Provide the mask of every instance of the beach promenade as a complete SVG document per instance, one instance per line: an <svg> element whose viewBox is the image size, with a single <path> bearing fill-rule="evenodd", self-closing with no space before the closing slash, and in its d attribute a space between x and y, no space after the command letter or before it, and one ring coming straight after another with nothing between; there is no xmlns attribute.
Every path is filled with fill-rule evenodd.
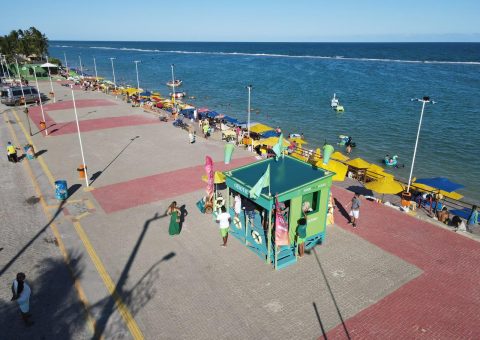
<svg viewBox="0 0 480 340"><path fill-rule="evenodd" d="M275 338L312 339L324 337L330 339L476 339L480 337L480 243L384 206L364 200L358 228L354 230L347 222L345 207L353 194L339 186L332 189L337 205L334 225L328 227L325 245L318 246L293 266L276 272L231 236L227 248L222 248L220 235L211 215L202 215L194 204L204 195L203 166L206 154L213 158L215 170L225 170L255 161L251 153L237 147L230 165L223 164L223 144L197 136L197 142L190 145L186 132L116 98L97 92L75 90L90 188L78 177L77 170L82 161L69 88L54 84L58 102L44 105L49 136L39 130L41 115L39 106L30 108L32 138L22 109L1 107L0 140L3 146L8 140L18 145L33 143L40 156L33 160L11 165L4 156L0 161L2 189L0 200L4 210L0 256L0 333L11 339L44 338L167 339L270 339ZM28 329L21 323L9 289L15 273L24 271L33 288L31 307L35 324ZM169 217L164 212L174 199L184 212L181 235L168 236ZM61 204L55 199L54 180L68 181L70 197ZM45 82L39 84L43 93L48 93L49 84Z"/></svg>

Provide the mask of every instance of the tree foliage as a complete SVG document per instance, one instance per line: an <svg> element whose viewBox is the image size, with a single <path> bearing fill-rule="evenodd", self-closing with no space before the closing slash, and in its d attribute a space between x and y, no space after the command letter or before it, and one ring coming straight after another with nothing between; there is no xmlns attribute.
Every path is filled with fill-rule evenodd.
<svg viewBox="0 0 480 340"><path fill-rule="evenodd" d="M8 35L0 36L0 53L6 55L8 61L13 61L17 55L22 55L26 57L33 54L37 55L38 57L42 57L48 53L48 38L42 33L34 27L31 27L27 30L12 30Z"/></svg>

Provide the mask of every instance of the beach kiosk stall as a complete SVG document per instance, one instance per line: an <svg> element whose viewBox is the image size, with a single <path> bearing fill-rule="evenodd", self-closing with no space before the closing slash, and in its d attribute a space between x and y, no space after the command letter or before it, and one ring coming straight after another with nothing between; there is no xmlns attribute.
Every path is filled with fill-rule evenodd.
<svg viewBox="0 0 480 340"><path fill-rule="evenodd" d="M229 233L242 242L249 249L276 269L280 269L297 262L298 255L298 244L303 242L307 250L324 241L328 201L332 179L335 173L322 169L289 156L285 156L278 159L270 158L225 172L229 201L233 195L240 195L243 208L238 217L233 217ZM301 225L302 230L299 234L304 211L307 217L306 229ZM230 210L231 217L236 216L233 206ZM259 188L258 183L262 179L261 190L254 191ZM282 228L279 228L279 221L283 221ZM227 207L231 206L227 201Z"/></svg>

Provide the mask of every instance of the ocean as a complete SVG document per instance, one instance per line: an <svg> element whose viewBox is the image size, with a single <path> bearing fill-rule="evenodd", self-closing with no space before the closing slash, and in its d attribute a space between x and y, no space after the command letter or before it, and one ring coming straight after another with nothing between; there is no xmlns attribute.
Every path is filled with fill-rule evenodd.
<svg viewBox="0 0 480 340"><path fill-rule="evenodd" d="M98 75L112 80L111 57L115 58L114 63L117 84L124 83L136 86L135 60L140 60L139 67L140 87L168 95L169 89L164 85L171 77L171 64L175 64L175 77L184 81L182 88L192 99L186 100L197 107L205 107L247 121L247 85L252 85L252 120L281 128L286 133L303 133L308 143L307 148L315 149L326 142L335 146L336 150L344 151L343 147L337 145L339 135L351 135L357 146L351 155L380 165L385 154L398 155L402 168L388 170L400 178L408 179L422 103L410 99L428 96L436 102L425 107L413 176L419 178L443 176L466 187L458 191L465 195L466 202L480 202L479 118L480 108L480 43L229 43L207 42L127 42L51 41L49 51L51 56L64 60L64 52L70 67L80 67L79 55L86 73L94 74L93 56L96 60ZM345 109L345 113L336 113L329 106L334 92Z"/></svg>

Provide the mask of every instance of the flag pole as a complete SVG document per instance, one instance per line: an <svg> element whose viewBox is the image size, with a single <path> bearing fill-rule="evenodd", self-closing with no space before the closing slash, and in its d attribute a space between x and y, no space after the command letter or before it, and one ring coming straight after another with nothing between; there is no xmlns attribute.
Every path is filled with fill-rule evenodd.
<svg viewBox="0 0 480 340"><path fill-rule="evenodd" d="M271 262L270 261L270 253L272 248L271 241L272 243L271 238L272 227L271 225L272 221L271 216L271 210L268 210L269 215L268 222L268 240L267 259L267 263Z"/></svg>

